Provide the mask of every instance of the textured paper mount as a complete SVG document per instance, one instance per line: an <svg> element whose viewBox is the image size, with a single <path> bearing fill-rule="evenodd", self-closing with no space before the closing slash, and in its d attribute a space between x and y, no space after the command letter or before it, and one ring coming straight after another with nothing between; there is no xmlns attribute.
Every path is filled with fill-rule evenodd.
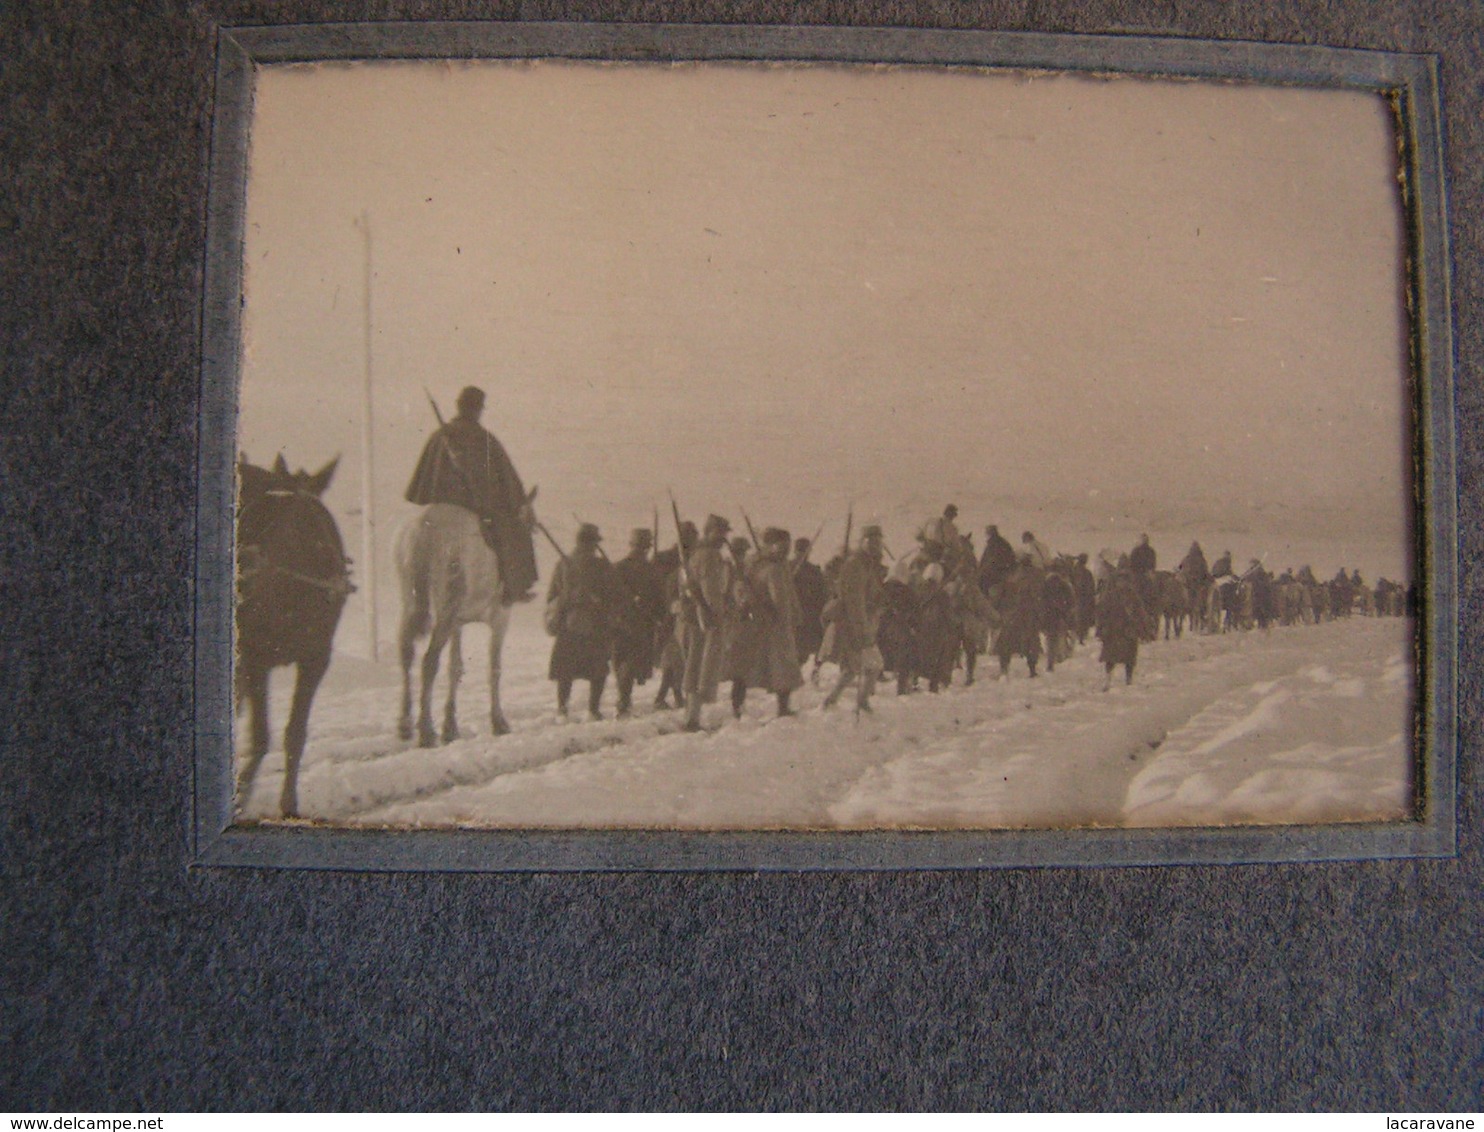
<svg viewBox="0 0 1484 1132"><path fill-rule="evenodd" d="M201 866L446 870L940 869L1008 866L1287 861L1453 854L1455 778L1456 522L1447 254L1437 77L1431 57L1305 47L1142 38L862 29L636 25L435 23L322 25L224 29L220 34L209 195L198 508L196 757L193 864ZM245 203L255 68L265 64L396 59L805 62L878 63L1220 80L1269 85L1370 92L1393 100L1400 126L1414 407L1415 575L1420 591L1414 820L1386 823L1210 828L801 832L711 832L627 830L385 830L233 824L232 674L235 466L242 357Z"/></svg>

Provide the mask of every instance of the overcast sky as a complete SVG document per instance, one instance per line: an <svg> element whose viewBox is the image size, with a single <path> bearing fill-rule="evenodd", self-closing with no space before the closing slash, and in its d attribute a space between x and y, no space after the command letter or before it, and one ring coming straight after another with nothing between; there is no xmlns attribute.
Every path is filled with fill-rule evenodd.
<svg viewBox="0 0 1484 1132"><path fill-rule="evenodd" d="M432 422L425 385L448 415L459 387L477 383L490 395L485 421L504 441L554 529L571 530L575 513L602 524L611 544L675 489L688 513L737 510L808 532L851 500L881 517L931 514L952 498L976 530L1010 504L1113 529L1285 530L1404 547L1407 401L1402 239L1393 126L1384 101L1368 94L1191 82L823 65L622 65L481 62L262 67L258 75L248 204L246 342L239 439L250 457L312 466L344 453L332 501L343 516L359 505L367 244L357 218L370 218L376 509L386 528L407 513L399 498Z"/></svg>

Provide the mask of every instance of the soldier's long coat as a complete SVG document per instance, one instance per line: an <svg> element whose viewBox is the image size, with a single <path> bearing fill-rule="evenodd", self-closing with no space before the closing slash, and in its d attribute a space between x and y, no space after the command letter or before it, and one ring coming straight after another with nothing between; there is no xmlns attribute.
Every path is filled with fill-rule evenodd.
<svg viewBox="0 0 1484 1132"><path fill-rule="evenodd" d="M1133 665L1136 661L1140 637L1147 619L1147 614L1141 602L1135 577L1125 570L1118 570L1110 577L1105 585L1097 603L1096 632L1102 643L1099 661L1106 665Z"/></svg>
<svg viewBox="0 0 1484 1132"><path fill-rule="evenodd" d="M1042 585L1041 608L1041 627L1046 637L1049 665L1066 658L1070 653L1068 635L1075 631L1077 604L1076 592L1069 577L1058 569L1046 572Z"/></svg>
<svg viewBox="0 0 1484 1132"><path fill-rule="evenodd" d="M1040 651L1042 571L1021 563L1002 583L999 602L1001 625L994 641L994 652L1003 662L1018 654L1032 660L1040 659Z"/></svg>
<svg viewBox="0 0 1484 1132"><path fill-rule="evenodd" d="M532 535L519 516L527 501L522 481L502 444L475 420L459 417L442 426L427 442L405 494L407 501L421 506L445 502L464 507L480 517L487 541L498 556L501 578L507 594L520 596L538 580Z"/></svg>
<svg viewBox="0 0 1484 1132"><path fill-rule="evenodd" d="M914 594L915 628L915 655L913 659L913 671L927 678L933 691L950 684L961 640L961 624L953 613L950 595L940 586L929 583L920 594Z"/></svg>
<svg viewBox="0 0 1484 1132"><path fill-rule="evenodd" d="M874 660L879 667L880 655L863 658L863 653L877 650L879 629L886 604L886 596L880 565L863 550L855 550L841 563L836 580L838 598L833 604L834 614L824 646L825 659L855 670L866 660Z"/></svg>
<svg viewBox="0 0 1484 1132"><path fill-rule="evenodd" d="M818 652L822 644L824 632L821 615L829 597L829 588L822 569L814 563L807 561L797 561L792 564L794 586L798 596L800 611L800 620L796 630L796 640L800 664Z"/></svg>
<svg viewBox="0 0 1484 1132"><path fill-rule="evenodd" d="M1088 631L1092 628L1095 622L1096 596L1096 584L1092 571L1087 567L1079 563L1072 568L1072 581L1077 601L1077 611L1075 621L1075 627L1079 641L1084 640Z"/></svg>
<svg viewBox="0 0 1484 1132"><path fill-rule="evenodd" d="M666 609L660 575L653 562L630 555L614 565L614 572L617 612L613 644L614 670L625 669L640 683L645 682L653 670L660 627L666 621Z"/></svg>
<svg viewBox="0 0 1484 1132"><path fill-rule="evenodd" d="M750 562L746 569L746 583L738 586L739 608L729 652L728 675L752 687L762 688L775 693L788 692L802 686L795 631L802 613L788 563L772 557L761 557Z"/></svg>
<svg viewBox="0 0 1484 1132"><path fill-rule="evenodd" d="M693 550L687 561L687 571L693 593L681 593L679 622L685 659L685 692L688 701L694 693L700 703L711 703L716 700L734 612L730 595L733 581L732 568L717 545L703 544ZM703 614L695 595L703 596L708 614Z"/></svg>
<svg viewBox="0 0 1484 1132"><path fill-rule="evenodd" d="M612 566L608 561L590 553L575 552L557 564L548 591L546 624L555 637L548 673L551 680L600 680L606 678L613 638L613 625L617 610Z"/></svg>
<svg viewBox="0 0 1484 1132"><path fill-rule="evenodd" d="M684 668L684 655L681 641L683 630L678 618L680 603L679 559L681 550L678 545L655 555L653 566L661 587L663 616L656 630L656 664L679 688Z"/></svg>

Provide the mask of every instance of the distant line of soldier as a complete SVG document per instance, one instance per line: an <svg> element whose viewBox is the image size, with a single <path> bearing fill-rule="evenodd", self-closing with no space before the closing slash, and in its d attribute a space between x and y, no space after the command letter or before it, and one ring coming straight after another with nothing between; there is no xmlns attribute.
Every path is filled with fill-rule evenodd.
<svg viewBox="0 0 1484 1132"><path fill-rule="evenodd" d="M1240 576L1232 570L1230 551L1209 567L1197 542L1174 571L1161 571L1146 535L1125 555L1056 555L1029 530L1017 550L990 525L982 554L956 528L957 509L951 505L919 531L916 548L888 567L880 526L864 526L823 568L810 561L814 541L772 526L736 536L728 518L712 513L700 528L674 514L678 542L659 554L650 528L632 531L626 557L609 561L597 526L584 522L550 582L545 625L555 639L548 676L557 683L558 713L566 717L574 681L589 682L588 713L597 719L610 669L616 680L618 715L632 713L634 688L659 672L655 709L684 708L686 730L700 730L703 705L717 701L721 683L729 682L732 713L740 718L750 689L773 694L779 716L793 715L792 694L829 662L840 669L823 707L832 707L853 683L857 711L866 711L883 672L894 675L898 694L946 688L958 669L972 685L979 655L993 652L1006 676L1015 657L1023 658L1033 678L1042 660L1051 672L1093 633L1100 640L1105 690L1119 665L1131 683L1140 643L1181 634L1185 625L1210 633L1321 621L1358 613L1403 616L1416 595L1384 578L1374 589L1343 568L1332 581L1320 583L1307 566L1275 577L1255 558Z"/></svg>

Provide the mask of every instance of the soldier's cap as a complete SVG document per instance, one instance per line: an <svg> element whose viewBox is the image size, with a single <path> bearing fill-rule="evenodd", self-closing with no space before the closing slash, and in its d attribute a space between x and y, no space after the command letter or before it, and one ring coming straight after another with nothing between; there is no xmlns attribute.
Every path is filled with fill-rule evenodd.
<svg viewBox="0 0 1484 1132"><path fill-rule="evenodd" d="M998 534L998 529L997 525L992 524L986 526L985 530L986 534Z"/></svg>
<svg viewBox="0 0 1484 1132"><path fill-rule="evenodd" d="M653 533L647 528L637 528L632 530L630 538L630 546L636 548L650 548L653 544Z"/></svg>
<svg viewBox="0 0 1484 1132"><path fill-rule="evenodd" d="M580 544L596 544L602 541L599 529L594 523L582 523L577 532L576 541Z"/></svg>
<svg viewBox="0 0 1484 1132"><path fill-rule="evenodd" d="M743 536L736 536L730 540L730 546L734 553L739 557L744 556L751 547L749 540Z"/></svg>
<svg viewBox="0 0 1484 1132"><path fill-rule="evenodd" d="M955 504L949 503L944 510L944 516L950 519L956 517L959 513L959 511Z"/></svg>
<svg viewBox="0 0 1484 1132"><path fill-rule="evenodd" d="M862 540L869 538L883 538L883 532L881 526L877 525L867 525L862 529L861 536Z"/></svg>
<svg viewBox="0 0 1484 1132"><path fill-rule="evenodd" d="M796 552L801 552L812 549L812 543L810 539L803 537L794 540L794 548Z"/></svg>
<svg viewBox="0 0 1484 1132"><path fill-rule="evenodd" d="M1028 530L1023 532L1022 537L1022 542L1028 542L1034 540L1034 534Z"/></svg>
<svg viewBox="0 0 1484 1132"><path fill-rule="evenodd" d="M705 521L705 528L709 531L713 531L724 534L730 532L731 528L729 521L723 517L715 514L710 514Z"/></svg>
<svg viewBox="0 0 1484 1132"><path fill-rule="evenodd" d="M681 534L693 537L697 534L697 529L694 523L686 519L680 523L678 528Z"/></svg>
<svg viewBox="0 0 1484 1132"><path fill-rule="evenodd" d="M469 386L463 389L459 395L456 403L458 408L465 411L482 409L486 399L484 392L477 387Z"/></svg>
<svg viewBox="0 0 1484 1132"><path fill-rule="evenodd" d="M782 544L786 546L791 542L790 532L781 528L769 527L764 530L761 536L761 542L767 545Z"/></svg>

